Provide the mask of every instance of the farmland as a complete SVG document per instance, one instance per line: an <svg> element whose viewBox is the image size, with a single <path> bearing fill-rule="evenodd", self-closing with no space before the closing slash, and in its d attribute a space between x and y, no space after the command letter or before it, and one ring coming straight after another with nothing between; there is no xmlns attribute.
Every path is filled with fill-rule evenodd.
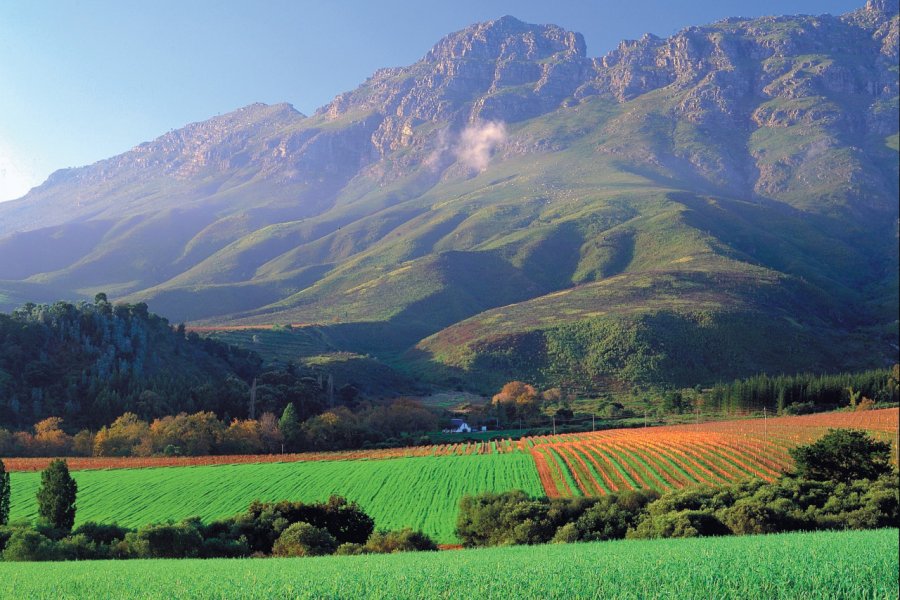
<svg viewBox="0 0 900 600"><path fill-rule="evenodd" d="M535 496L563 497L603 495L626 489L649 488L661 491L703 484L717 485L750 477L772 480L792 465L788 448L815 440L831 427L850 427L868 430L878 439L895 440L898 429L898 409L855 412L839 412L802 416L737 420L551 436L394 449L284 455L120 458L72 458L69 462L79 483L78 521L115 521L128 526L198 515L208 520L240 513L251 500L320 500L335 492L360 503L381 528L422 527L440 543L454 543L453 529L459 500L464 494L520 488ZM35 494L46 459L5 459L6 465L13 473L12 519L30 519L36 515Z"/></svg>
<svg viewBox="0 0 900 600"><path fill-rule="evenodd" d="M284 499L308 501L323 500L334 493L356 501L374 518L377 527L391 529L406 527L421 529L443 544L455 541L453 531L459 500L466 494L518 488L539 496L542 490L530 457L522 452L488 457L472 456L420 457L377 461L309 461L305 462L111 470L90 470L74 472L79 486L77 522L91 521L114 522L133 527L152 522L181 519L195 515L211 520L242 512L252 500L275 501ZM12 473L11 520L35 518L37 510L35 496L40 481L39 472Z"/></svg>
<svg viewBox="0 0 900 600"><path fill-rule="evenodd" d="M726 421L662 427L612 430L589 433L528 438L519 442L520 449L529 451L534 458L547 496L595 496L626 489L649 488L662 491L700 484L716 485L751 477L772 480L793 464L787 449L816 440L830 428L855 428L868 430L875 438L895 442L898 429L898 409L872 411L823 413L812 415ZM895 463L897 447L894 443Z"/></svg>
<svg viewBox="0 0 900 600"><path fill-rule="evenodd" d="M0 563L0 596L28 600L40 598L74 599L101 597L156 599L216 598L425 598L717 598L764 599L794 597L884 599L897 597L898 573L897 529L869 531L803 533L743 537L610 542L516 547L448 552L289 559L160 560L150 561L45 563ZM847 560L847 556L866 557L862 560Z"/></svg>

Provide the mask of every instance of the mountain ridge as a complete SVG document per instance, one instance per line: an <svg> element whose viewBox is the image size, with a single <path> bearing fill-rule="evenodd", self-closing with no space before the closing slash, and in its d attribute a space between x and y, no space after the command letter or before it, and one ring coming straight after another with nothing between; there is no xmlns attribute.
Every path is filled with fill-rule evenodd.
<svg viewBox="0 0 900 600"><path fill-rule="evenodd" d="M412 66L384 69L307 117L287 105L256 105L181 129L82 171L60 173L22 199L0 209L0 253L15 258L0 265L0 293L5 279L87 295L103 290L132 301L144 300L174 320L240 323L311 322L330 329L351 349L390 356L396 367L421 372L443 364L465 382L471 360L445 365L439 331L479 319L492 319L503 307L586 286L621 276L647 281L654 293L642 299L648 312L687 315L690 307L674 306L656 282L693 286L691 273L707 273L709 290L739 274L782 284L749 286L739 304L755 315L779 315L807 329L870 335L853 343L872 358L782 356L738 362L760 368L825 369L886 360L896 342L890 306L896 297L897 138L897 2L873 0L849 15L737 18L685 29L666 39L646 34L598 58L587 58L583 37L553 25L530 25L508 16L450 33ZM807 316L794 300L770 302L752 290L799 286L817 300ZM609 299L598 292L593 310L562 306L558 325L585 321ZM538 335L523 316L519 325L484 335ZM516 371L534 377L556 377L547 365ZM385 323L404 333L379 346ZM705 318L732 313L724 298ZM613 321L630 319L622 307L607 311ZM632 377L606 364L609 377Z"/></svg>

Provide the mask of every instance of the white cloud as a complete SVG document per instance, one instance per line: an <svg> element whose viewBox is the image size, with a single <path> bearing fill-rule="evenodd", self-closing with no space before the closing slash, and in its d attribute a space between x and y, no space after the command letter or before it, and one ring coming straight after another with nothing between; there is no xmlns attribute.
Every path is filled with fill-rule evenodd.
<svg viewBox="0 0 900 600"><path fill-rule="evenodd" d="M491 121L469 125L460 135L459 141L453 151L460 163L474 170L481 171L486 169L496 147L505 142L507 137L505 125L501 122Z"/></svg>
<svg viewBox="0 0 900 600"><path fill-rule="evenodd" d="M29 169L24 164L9 147L0 143L0 202L19 198L39 183L35 174Z"/></svg>

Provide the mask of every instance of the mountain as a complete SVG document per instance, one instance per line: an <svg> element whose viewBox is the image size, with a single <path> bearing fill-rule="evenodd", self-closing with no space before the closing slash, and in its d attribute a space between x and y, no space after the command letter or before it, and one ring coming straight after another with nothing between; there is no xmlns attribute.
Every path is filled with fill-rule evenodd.
<svg viewBox="0 0 900 600"><path fill-rule="evenodd" d="M307 118L288 105L254 105L167 134L110 160L56 173L20 200L0 205L0 281L0 290L58 290L74 296L106 291L129 302L142 301L171 319L210 324L300 323L331 352L350 351L428 380L483 390L514 376L548 384L606 387L632 383L692 384L766 371L821 370L878 366L896 359L898 287L898 1L872 0L850 14L730 19L684 30L667 39L646 35L599 58L588 58L582 36L555 26L527 24L508 16L452 33L409 67L383 69Z"/></svg>

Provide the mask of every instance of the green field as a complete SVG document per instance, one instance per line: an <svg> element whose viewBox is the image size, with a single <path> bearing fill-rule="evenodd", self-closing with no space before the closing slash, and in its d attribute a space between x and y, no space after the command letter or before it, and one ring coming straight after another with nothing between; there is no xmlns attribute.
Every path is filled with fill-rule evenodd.
<svg viewBox="0 0 900 600"><path fill-rule="evenodd" d="M894 530L804 533L742 537L606 542L406 554L286 559L144 560L55 563L0 563L0 597L27 599L133 598L138 599L238 598L423 599L427 598L532 599L571 598L733 598L737 599L830 598L890 599L898 597L898 531Z"/></svg>
<svg viewBox="0 0 900 600"><path fill-rule="evenodd" d="M378 528L394 529L408 526L425 531L441 543L452 543L458 504L464 495L488 491L504 491L518 488L537 496L544 495L533 461L529 454L423 457L382 460L331 461L84 471L72 472L79 485L77 523L88 521L113 522L132 527L152 522L181 519L196 515L208 520L230 516L243 511L252 500L276 501L284 499L308 501L323 500L332 494L339 494L356 501L374 518ZM35 496L40 480L40 473L12 473L11 520L33 519L37 512Z"/></svg>

